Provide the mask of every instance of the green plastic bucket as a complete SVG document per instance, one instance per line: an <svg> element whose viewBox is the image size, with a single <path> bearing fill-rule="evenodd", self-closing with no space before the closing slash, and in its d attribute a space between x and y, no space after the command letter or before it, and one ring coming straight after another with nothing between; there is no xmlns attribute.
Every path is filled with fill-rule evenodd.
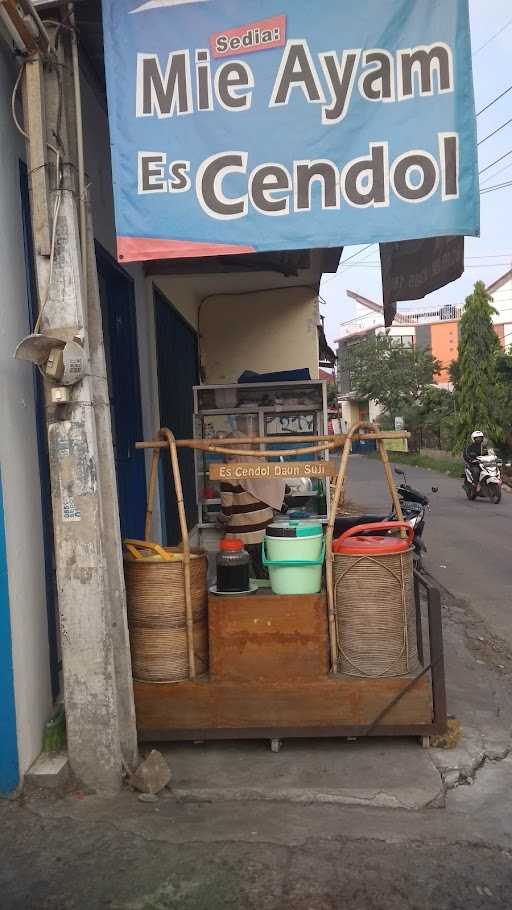
<svg viewBox="0 0 512 910"><path fill-rule="evenodd" d="M322 526L317 523L309 523L296 521L274 523L268 527L262 547L263 564L268 567L271 586L275 594L313 594L321 591L322 571L325 555L325 546Z"/></svg>

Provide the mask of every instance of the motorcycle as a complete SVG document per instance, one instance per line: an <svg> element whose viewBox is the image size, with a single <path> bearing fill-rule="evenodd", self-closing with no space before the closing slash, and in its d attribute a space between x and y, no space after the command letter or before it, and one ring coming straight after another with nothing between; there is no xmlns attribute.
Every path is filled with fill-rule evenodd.
<svg viewBox="0 0 512 910"><path fill-rule="evenodd" d="M500 504L502 493L502 481L500 468L502 467L502 462L498 460L497 456L493 450L489 450L487 455L480 456L475 459L478 464L480 471L478 483L475 480L469 464L465 462L463 479L464 479L463 487L469 501L474 501L477 497L488 498L492 504Z"/></svg>
<svg viewBox="0 0 512 910"><path fill-rule="evenodd" d="M421 572L423 555L427 550L423 538L425 523L426 512L430 510L430 501L428 496L408 484L405 472L395 467L395 473L403 478L403 482L398 486L397 490L404 520L408 522L414 530L413 547L413 557L414 567ZM335 520L334 529L334 536L337 537L350 528L361 525L387 521L397 521L398 517L394 508L392 512L384 516L368 515L339 517ZM436 493L439 489L432 486L432 492Z"/></svg>

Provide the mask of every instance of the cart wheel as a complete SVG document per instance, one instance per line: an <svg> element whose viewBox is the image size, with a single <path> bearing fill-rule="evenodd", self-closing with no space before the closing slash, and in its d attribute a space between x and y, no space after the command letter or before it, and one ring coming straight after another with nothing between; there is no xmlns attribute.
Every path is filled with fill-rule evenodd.
<svg viewBox="0 0 512 910"><path fill-rule="evenodd" d="M279 753L281 749L282 745L282 741L279 739L271 739L270 742L270 747L272 752L275 753Z"/></svg>
<svg viewBox="0 0 512 910"><path fill-rule="evenodd" d="M424 736L420 738L421 745L423 749L427 749L430 748L430 737L428 736Z"/></svg>

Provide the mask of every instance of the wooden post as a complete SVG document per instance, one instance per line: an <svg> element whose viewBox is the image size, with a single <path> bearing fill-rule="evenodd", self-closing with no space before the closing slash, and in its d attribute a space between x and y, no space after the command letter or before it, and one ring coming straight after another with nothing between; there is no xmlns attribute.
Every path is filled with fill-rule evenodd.
<svg viewBox="0 0 512 910"><path fill-rule="evenodd" d="M179 464L174 436L168 428L162 428L159 435L168 442L176 496L184 556L183 560L186 616L189 669L189 677L194 680L196 676L193 632L193 614L191 590L190 559L190 546L187 521L185 509Z"/></svg>
<svg viewBox="0 0 512 910"><path fill-rule="evenodd" d="M36 256L49 257L50 253L51 208L49 187L47 135L45 106L42 102L44 98L43 65L39 54L25 63L23 86L23 102L25 129L30 138L27 144L27 157L31 206L32 229Z"/></svg>
<svg viewBox="0 0 512 910"><path fill-rule="evenodd" d="M398 496L387 451L383 440L379 439L377 442L380 457L382 461L391 498L397 517L397 521L403 521L403 515L400 500ZM401 537L405 537L405 531L400 531Z"/></svg>

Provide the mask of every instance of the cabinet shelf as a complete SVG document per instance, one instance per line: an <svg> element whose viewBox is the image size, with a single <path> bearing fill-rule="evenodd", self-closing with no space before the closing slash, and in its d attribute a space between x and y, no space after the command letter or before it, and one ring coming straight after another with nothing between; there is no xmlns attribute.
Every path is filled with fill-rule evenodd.
<svg viewBox="0 0 512 910"><path fill-rule="evenodd" d="M194 389L194 415L195 437L213 442L229 435L242 436L252 433L256 435L268 437L269 461L276 462L281 456L281 450L291 447L287 440L289 435L325 435L327 431L327 399L326 382L312 380L308 382L292 383L259 383L247 385L199 386ZM212 463L223 461L223 455L196 450L194 454L199 527L214 528L220 500L217 496L205 499L202 494L204 489L211 489L208 480L209 468ZM330 483L327 477L321 481L321 489L287 494L286 499L290 510L299 508L298 501L309 503L308 517L325 522L329 505ZM322 452L285 459L298 462L312 460L329 460L329 455ZM250 397L258 400L243 403L239 406L226 407L226 401L230 396L235 403L239 398ZM212 393L220 391L230 392L229 396L219 396L220 407L211 407L215 400ZM280 398L279 404L271 404L270 399ZM202 401L208 406L204 409L199 406ZM214 484L211 492L216 491L218 485ZM299 400L304 403L291 403Z"/></svg>

